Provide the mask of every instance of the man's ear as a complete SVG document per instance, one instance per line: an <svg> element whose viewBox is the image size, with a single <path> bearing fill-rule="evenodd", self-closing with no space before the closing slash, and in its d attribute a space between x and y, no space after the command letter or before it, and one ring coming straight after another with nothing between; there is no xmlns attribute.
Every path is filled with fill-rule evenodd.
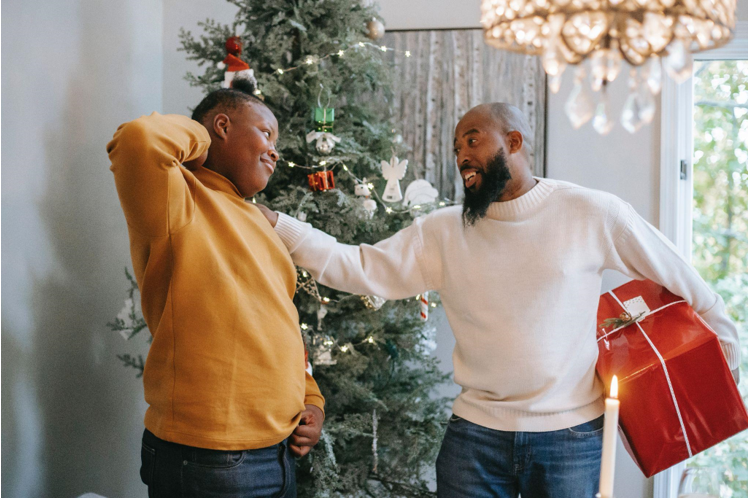
<svg viewBox="0 0 749 499"><path fill-rule="evenodd" d="M507 144L509 153L511 154L519 152L523 146L523 138L522 134L518 131L512 131L507 134Z"/></svg>
<svg viewBox="0 0 749 499"><path fill-rule="evenodd" d="M231 126L230 118L225 113L219 113L214 116L212 126L213 131L218 138L222 139L226 139L227 137L228 130Z"/></svg>

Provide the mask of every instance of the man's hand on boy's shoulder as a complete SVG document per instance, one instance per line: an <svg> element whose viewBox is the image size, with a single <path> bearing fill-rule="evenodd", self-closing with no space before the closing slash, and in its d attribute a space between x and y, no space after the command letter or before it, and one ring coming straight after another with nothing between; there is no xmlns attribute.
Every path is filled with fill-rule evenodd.
<svg viewBox="0 0 749 499"><path fill-rule="evenodd" d="M261 212L268 220L272 227L275 227L278 219L278 213L261 204L255 204L260 210Z"/></svg>
<svg viewBox="0 0 749 499"><path fill-rule="evenodd" d="M301 414L301 418L299 424L289 439L289 448L294 456L300 458L309 453L312 447L318 443L320 438L324 419L324 415L321 409L313 405L307 404L305 409Z"/></svg>

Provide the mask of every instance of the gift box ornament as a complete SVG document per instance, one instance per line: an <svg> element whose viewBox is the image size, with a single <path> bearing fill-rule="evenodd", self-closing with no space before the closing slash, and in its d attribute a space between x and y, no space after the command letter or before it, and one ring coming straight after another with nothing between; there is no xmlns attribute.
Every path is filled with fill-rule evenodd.
<svg viewBox="0 0 749 499"><path fill-rule="evenodd" d="M717 335L684 300L652 281L632 281L601 296L598 311L599 326L597 336L599 351L597 370L601 379L610 380L614 374L619 378L620 426L623 443L644 474L649 477L693 456L747 428L747 412L726 361Z"/></svg>
<svg viewBox="0 0 749 499"><path fill-rule="evenodd" d="M334 176L332 171L320 171L308 175L308 180L309 186L312 191L323 191L330 190L335 188L335 183Z"/></svg>
<svg viewBox="0 0 749 499"><path fill-rule="evenodd" d="M335 108L319 107L315 107L313 110L313 119L316 131L323 132L332 132L335 116Z"/></svg>

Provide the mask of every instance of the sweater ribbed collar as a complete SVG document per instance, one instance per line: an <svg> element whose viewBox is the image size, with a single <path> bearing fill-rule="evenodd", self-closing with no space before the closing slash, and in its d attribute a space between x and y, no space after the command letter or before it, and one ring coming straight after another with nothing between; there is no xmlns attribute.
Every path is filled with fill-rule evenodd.
<svg viewBox="0 0 749 499"><path fill-rule="evenodd" d="M553 182L547 179L538 177L533 178L537 180L537 184L526 193L519 197L506 202L495 202L491 204L487 211L487 218L497 220L514 220L538 206L544 201L553 190L554 186Z"/></svg>
<svg viewBox="0 0 749 499"><path fill-rule="evenodd" d="M201 167L193 172L198 181L211 190L219 191L238 196L241 198L243 197L234 184L224 176L204 167Z"/></svg>

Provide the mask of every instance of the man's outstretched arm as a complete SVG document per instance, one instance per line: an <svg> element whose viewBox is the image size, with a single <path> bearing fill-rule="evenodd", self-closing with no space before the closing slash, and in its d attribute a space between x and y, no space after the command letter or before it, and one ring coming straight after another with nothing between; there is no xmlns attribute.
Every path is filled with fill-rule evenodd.
<svg viewBox="0 0 749 499"><path fill-rule="evenodd" d="M424 247L423 218L416 219L411 226L374 245L361 244L357 246L338 243L335 238L287 215L274 212L265 207L260 207L288 249L296 265L308 270L317 281L324 285L350 293L381 296L386 299L401 299L414 296L429 290L439 289L441 274L439 259L435 253Z"/></svg>

